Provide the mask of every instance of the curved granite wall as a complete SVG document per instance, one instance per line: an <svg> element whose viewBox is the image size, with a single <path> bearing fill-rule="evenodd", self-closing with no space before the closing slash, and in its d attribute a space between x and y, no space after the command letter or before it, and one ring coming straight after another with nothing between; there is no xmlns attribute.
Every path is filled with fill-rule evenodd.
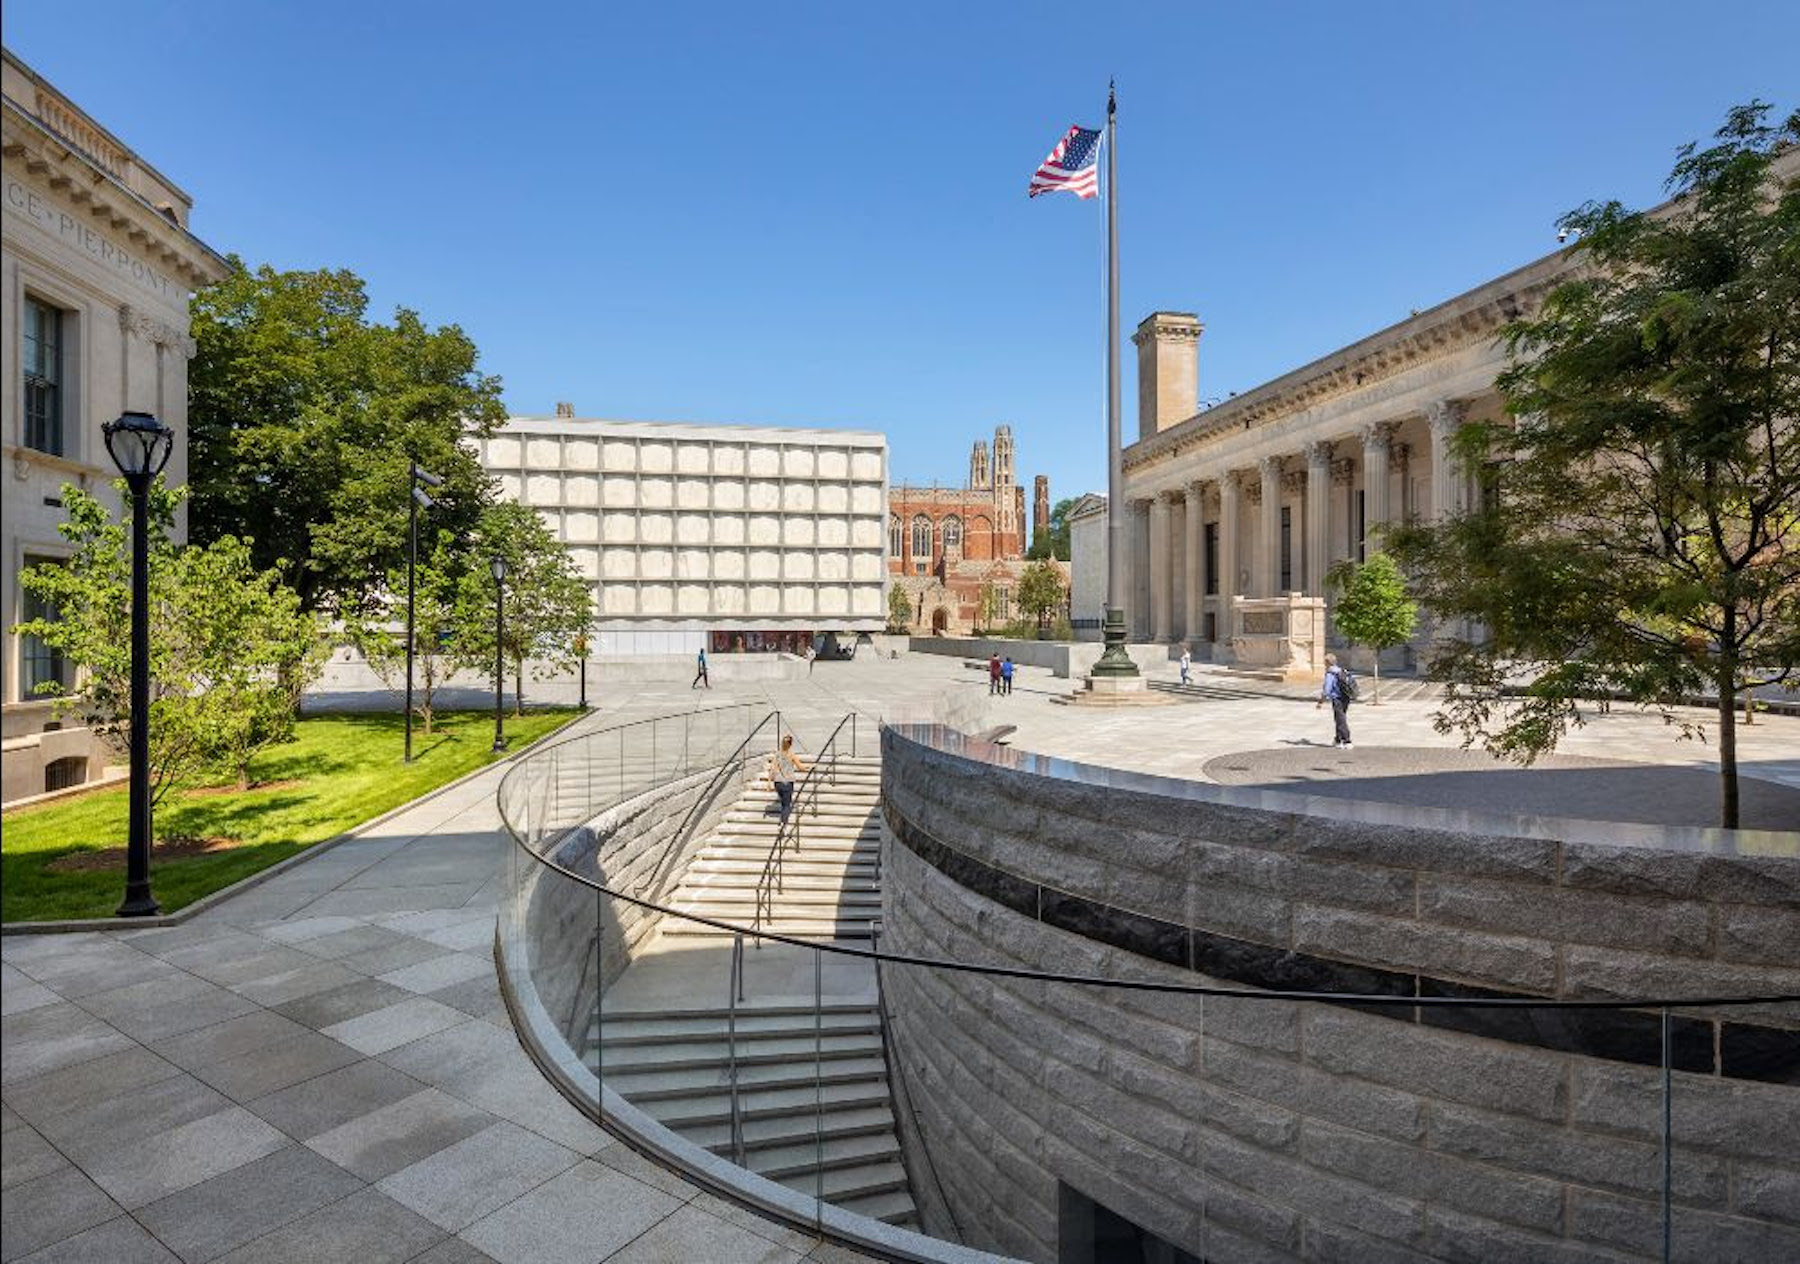
<svg viewBox="0 0 1800 1264"><path fill-rule="evenodd" d="M1360 1007L1113 992L911 967L885 971L894 1042L927 1149L968 1244L1039 1260L1059 1259L1059 1217L1078 1215L1064 1185L1205 1259L1654 1259L1661 1251L1661 1024L1657 1014ZM922 728L884 732L884 948L899 952L1113 977L1398 995L1800 995L1800 836L1493 818L1211 786L1073 765ZM1674 1255L1700 1261L1800 1259L1800 1005L1673 1018Z"/></svg>

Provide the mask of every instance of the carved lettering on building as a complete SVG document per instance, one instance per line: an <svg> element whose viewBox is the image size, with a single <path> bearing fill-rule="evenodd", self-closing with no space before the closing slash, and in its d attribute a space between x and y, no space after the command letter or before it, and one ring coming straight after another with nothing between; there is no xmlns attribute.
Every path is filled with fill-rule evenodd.
<svg viewBox="0 0 1800 1264"><path fill-rule="evenodd" d="M1285 622L1283 614L1277 611L1247 611L1242 614L1242 630L1245 635L1282 635L1285 630Z"/></svg>
<svg viewBox="0 0 1800 1264"><path fill-rule="evenodd" d="M109 270L130 278L159 297L178 302L186 290L174 283L170 278L81 221L75 214L59 209L47 198L17 181L9 179L6 183L6 198L8 207L66 243L80 250Z"/></svg>

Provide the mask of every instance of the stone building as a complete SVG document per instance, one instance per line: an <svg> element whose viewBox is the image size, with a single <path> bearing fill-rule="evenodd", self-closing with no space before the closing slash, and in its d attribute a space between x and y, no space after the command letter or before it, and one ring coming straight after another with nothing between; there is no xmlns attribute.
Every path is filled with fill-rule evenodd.
<svg viewBox="0 0 1800 1264"><path fill-rule="evenodd" d="M1189 643L1200 658L1312 674L1323 655L1330 597L1323 579L1339 559L1364 557L1385 524L1412 517L1429 518L1458 510L1493 484L1483 471L1459 468L1450 458L1451 439L1465 422L1500 417L1504 405L1494 383L1507 362L1497 336L1503 324L1532 311L1574 267L1568 250L1559 250L1210 408L1198 407L1197 348L1204 326L1190 313L1156 312L1135 331L1139 375L1138 438L1123 453L1127 522L1127 615L1131 639ZM1393 668L1412 664L1423 648L1426 629L1414 644L1389 651ZM1800 168L1800 154L1788 154L1778 165L1788 176Z"/></svg>
<svg viewBox="0 0 1800 1264"><path fill-rule="evenodd" d="M1050 506L1048 476L1035 476L1033 503L1036 520L1028 526L1024 488L1015 479L1015 452L1011 426L1001 425L994 432L991 453L987 440L976 440L971 451L967 484L963 488L901 485L890 489L888 503L888 569L893 583L907 592L916 631L945 635L967 635L982 619L982 591L991 585L996 603L989 620L998 623L1018 616L1013 597L1026 563L1024 559L1035 530L1048 530Z"/></svg>
<svg viewBox="0 0 1800 1264"><path fill-rule="evenodd" d="M593 653L610 656L800 649L820 633L880 631L886 620L886 574L880 549L887 466L886 436L863 431L595 420L575 417L573 407L559 404L555 418L516 417L478 447L481 463L499 479L501 495L536 509L593 585L596 620Z"/></svg>
<svg viewBox="0 0 1800 1264"><path fill-rule="evenodd" d="M112 752L85 728L64 727L39 685L76 686L72 666L36 638L11 636L12 625L43 613L18 582L21 570L65 558L61 488L73 484L111 501L116 470L104 447L101 427L127 409L153 413L176 431L166 477L172 486L185 482L190 292L226 276L226 262L188 229L192 198L8 50L0 60L0 144L4 155L3 266L0 270L0 322L3 326L5 387L0 417L10 469L3 500L4 546L0 548L0 597L4 602L4 799L8 801L100 778Z"/></svg>

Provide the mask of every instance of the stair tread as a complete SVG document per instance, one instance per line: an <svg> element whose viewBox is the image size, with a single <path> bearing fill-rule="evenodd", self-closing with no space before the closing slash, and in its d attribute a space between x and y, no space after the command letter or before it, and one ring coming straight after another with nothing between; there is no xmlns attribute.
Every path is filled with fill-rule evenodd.
<svg viewBox="0 0 1800 1264"><path fill-rule="evenodd" d="M884 1163L899 1163L899 1144L892 1130L882 1133L872 1133L846 1137L801 1140L783 1145L747 1150L745 1164L750 1170L777 1180L803 1172L872 1166Z"/></svg>
<svg viewBox="0 0 1800 1264"><path fill-rule="evenodd" d="M827 1060L816 1074L812 1064L770 1063L739 1067L740 1095L744 1086L781 1087L813 1084L818 1077L830 1082L847 1082L886 1077L885 1059L867 1056ZM729 1090L721 1067L681 1068L661 1071L646 1067L606 1073L606 1083L630 1101L638 1096L666 1096Z"/></svg>
<svg viewBox="0 0 1800 1264"><path fill-rule="evenodd" d="M816 1093L813 1083L775 1088L739 1088L739 1118L744 1121L813 1120L817 1105L821 1100L828 1110L888 1108L888 1095L884 1081L873 1078L820 1086ZM730 1093L718 1091L644 1101L641 1107L654 1118L677 1130L720 1122L730 1124Z"/></svg>
<svg viewBox="0 0 1800 1264"><path fill-rule="evenodd" d="M733 1021L724 1012L686 1017L655 1016L633 1019L607 1013L603 1023L605 1046L717 1037L722 1040L733 1027L739 1041L764 1039L772 1035L810 1033L814 1028L814 1014L811 1009L779 1014L739 1012ZM826 1034L879 1032L879 1019L874 1010L823 1011L818 1018Z"/></svg>
<svg viewBox="0 0 1800 1264"><path fill-rule="evenodd" d="M822 1128L827 1139L879 1133L893 1134L895 1125L891 1111L886 1104L841 1106L826 1103L822 1121L812 1110L745 1121L740 1114L740 1132L746 1149L774 1148L813 1140ZM728 1118L721 1121L683 1125L676 1129L685 1139L729 1157L731 1126Z"/></svg>
<svg viewBox="0 0 1800 1264"><path fill-rule="evenodd" d="M916 1207L909 1193L904 1190L896 1190L881 1193L839 1200L838 1205L848 1211L896 1224L916 1221Z"/></svg>

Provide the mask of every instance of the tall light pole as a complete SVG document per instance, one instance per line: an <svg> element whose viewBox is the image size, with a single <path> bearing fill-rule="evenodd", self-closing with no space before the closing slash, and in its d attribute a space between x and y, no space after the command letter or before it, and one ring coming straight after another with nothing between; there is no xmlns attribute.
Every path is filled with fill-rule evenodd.
<svg viewBox="0 0 1800 1264"><path fill-rule="evenodd" d="M583 711L588 710L587 693L587 660L589 652L588 636L584 633L576 636L575 647L579 661L579 708Z"/></svg>
<svg viewBox="0 0 1800 1264"><path fill-rule="evenodd" d="M1116 183L1116 97L1109 86L1105 142L1107 247L1107 415L1108 419L1107 596L1103 621L1103 653L1091 669L1094 677L1131 678L1140 675L1126 648L1124 561L1125 509L1123 498L1121 413L1121 374L1119 360L1119 276Z"/></svg>
<svg viewBox="0 0 1800 1264"><path fill-rule="evenodd" d="M504 583L507 573L507 563L503 557L496 555L491 559L490 570L495 582L496 598L494 698L495 735L492 749L495 753L505 751L507 743L504 735L503 720L504 632Z"/></svg>
<svg viewBox="0 0 1800 1264"><path fill-rule="evenodd" d="M123 917L152 916L161 911L150 890L150 862L153 836L149 768L150 673L148 555L148 495L151 484L170 458L174 432L149 413L127 412L102 427L106 449L127 482L132 501L133 527L132 535L129 820L126 893L116 915Z"/></svg>
<svg viewBox="0 0 1800 1264"><path fill-rule="evenodd" d="M434 507L434 500L424 491L424 486L439 487L444 480L420 467L416 461L409 461L409 535L406 642L405 725L404 763L412 763L413 697L413 682L415 651L415 603L418 511L422 507L428 509Z"/></svg>

